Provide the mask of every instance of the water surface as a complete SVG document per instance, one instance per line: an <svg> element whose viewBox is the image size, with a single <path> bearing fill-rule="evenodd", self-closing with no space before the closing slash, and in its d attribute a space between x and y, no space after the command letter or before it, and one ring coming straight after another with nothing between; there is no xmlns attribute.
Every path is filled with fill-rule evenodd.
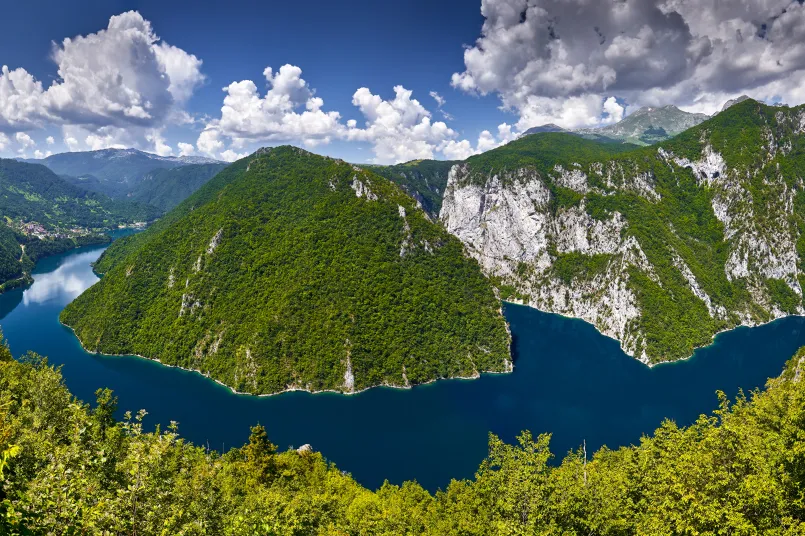
<svg viewBox="0 0 805 536"><path fill-rule="evenodd" d="M747 390L762 386L768 378L779 374L786 360L805 342L805 318L789 318L758 328L742 328L720 335L713 344L686 362L649 368L622 353L616 341L602 336L588 323L513 305L504 308L514 336L515 373L504 375L486 375L475 381L449 380L405 390L378 388L354 395L292 393L262 398L236 395L202 376L134 357L108 357L85 353L71 331L57 321L64 306L97 280L90 266L104 248L96 245L39 261L32 287L0 294L0 324L16 357L30 350L49 357L51 363L62 365L66 385L80 398L93 402L96 388L111 387L119 398L120 411L146 408L150 425L178 420L183 437L220 450L243 444L255 422L265 425L272 440L282 448L309 443L367 487L378 487L386 478L394 483L415 479L429 489L443 488L453 478L471 477L486 453L489 431L511 442L522 429L553 433L552 450L559 456L586 441L588 449L634 444L668 418L686 425L717 406L716 390L723 390L732 398L740 388Z"/></svg>

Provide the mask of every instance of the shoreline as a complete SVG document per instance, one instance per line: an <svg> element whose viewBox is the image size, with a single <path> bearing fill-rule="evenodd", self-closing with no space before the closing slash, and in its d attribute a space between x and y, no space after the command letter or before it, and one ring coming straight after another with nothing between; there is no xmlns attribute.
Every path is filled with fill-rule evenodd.
<svg viewBox="0 0 805 536"><path fill-rule="evenodd" d="M470 376L458 376L434 378L425 382L409 385L397 385L385 383L369 386L359 390L347 391L341 391L333 389L313 390L296 387L292 387L272 393L257 394L238 391L234 388L198 370L165 363L157 358L151 358L134 353L122 354L110 354L102 352L92 352L85 347L82 340L77 335L74 328L66 324L59 319L59 324L71 330L75 339L87 354L105 357L134 357L145 360L155 362L165 367L179 369L191 373L197 374L225 388L235 395L254 397L271 397L293 392L304 392L312 395L323 394L356 395L377 388L386 388L402 390L407 390L445 380L458 380L469 381L479 379L483 374L492 375L509 374L514 372L513 360L508 360L509 369L504 371L482 371Z"/></svg>
<svg viewBox="0 0 805 536"><path fill-rule="evenodd" d="M625 355L651 369L657 366L686 362L693 358L698 350L707 348L715 344L716 339L719 335L733 331L742 328L756 328L768 325L780 320L793 317L805 318L805 314L786 314L782 316L776 317L768 321L752 324L741 323L718 331L712 335L710 341L706 344L695 346L691 355L679 359L659 362L655 363L647 363L629 353L624 349L620 340L604 333L594 324L583 318L572 316L568 316L561 313L540 309L529 304L521 303L505 300L500 300L505 304L529 308L545 314L555 315L565 319L581 321L593 327L597 333L618 343L620 349Z"/></svg>

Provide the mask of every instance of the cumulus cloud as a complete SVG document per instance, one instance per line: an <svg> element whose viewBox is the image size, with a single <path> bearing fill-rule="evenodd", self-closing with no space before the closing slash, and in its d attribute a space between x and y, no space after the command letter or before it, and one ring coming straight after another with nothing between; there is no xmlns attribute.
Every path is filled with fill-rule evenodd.
<svg viewBox="0 0 805 536"><path fill-rule="evenodd" d="M312 146L320 142L328 142L338 129L340 117L339 112L323 112L323 99L314 96L314 92L301 77L302 70L296 66L284 65L276 73L268 66L263 73L269 88L263 96L259 94L256 84L250 80L234 82L224 89L227 94L224 100L220 119L212 123L202 134L209 142L199 139L199 150L209 153L221 148L214 142L224 135L235 140L283 141L298 140Z"/></svg>
<svg viewBox="0 0 805 536"><path fill-rule="evenodd" d="M166 143L161 131L157 129L146 135L146 140L153 145L152 149L154 153L160 156L173 156L173 149L168 145Z"/></svg>
<svg viewBox="0 0 805 536"><path fill-rule="evenodd" d="M256 84L250 80L235 82L224 88L225 95L220 117L209 121L197 139L196 148L200 153L230 161L243 156L242 150L248 146L263 143L300 143L312 148L336 140L370 143L373 148L375 163L390 163L432 158L449 153L453 155L471 153L477 150L470 145L457 142L458 133L442 121L433 120L432 113L416 99L411 91L400 85L394 87L394 98L386 99L365 87L355 90L351 102L361 113L363 121L352 119L343 122L339 111L324 111L324 102L302 76L302 69L292 65L283 65L277 72L268 66L263 73L268 88L263 95L259 92ZM439 96L437 103L445 100Z"/></svg>
<svg viewBox="0 0 805 536"><path fill-rule="evenodd" d="M0 74L0 130L7 132L26 131L52 124L81 129L80 137L71 132L68 147L75 149L118 145L122 139L132 140L132 145L156 142L152 130L161 128L174 117L182 118L182 106L204 79L201 69L201 60L179 48L167 44L156 35L150 23L134 10L110 18L107 28L87 35L68 38L53 46L52 57L57 66L57 79L47 88L23 68L11 70L4 65Z"/></svg>
<svg viewBox="0 0 805 536"><path fill-rule="evenodd" d="M353 96L352 102L361 112L365 119L364 128L354 126L346 131L346 138L351 140L372 142L376 162L382 163L434 158L434 151L443 146L458 135L442 121L432 121L430 112L417 100L412 98L412 92L399 85L394 87L395 99L385 100L364 87L357 90Z"/></svg>
<svg viewBox="0 0 805 536"><path fill-rule="evenodd" d="M10 141L7 135L2 132L0 132L0 152L5 150L6 148L10 143Z"/></svg>
<svg viewBox="0 0 805 536"><path fill-rule="evenodd" d="M191 156L195 153L195 148L192 144L183 142L179 142L177 145L179 152L180 156Z"/></svg>
<svg viewBox="0 0 805 536"><path fill-rule="evenodd" d="M46 143L49 145L53 145L55 144L55 140L53 136L48 136L46 139Z"/></svg>
<svg viewBox="0 0 805 536"><path fill-rule="evenodd" d="M716 112L726 99L744 93L763 99L779 98L795 104L805 100L805 7L800 0L744 0L736 3L717 0L636 0L594 3L587 0L482 0L481 11L485 19L479 39L464 51L465 71L452 74L452 86L470 93L499 95L503 107L518 113L520 130L551 121L565 127L595 126L617 121L623 116L624 107L619 100L631 106L675 103L694 111Z"/></svg>

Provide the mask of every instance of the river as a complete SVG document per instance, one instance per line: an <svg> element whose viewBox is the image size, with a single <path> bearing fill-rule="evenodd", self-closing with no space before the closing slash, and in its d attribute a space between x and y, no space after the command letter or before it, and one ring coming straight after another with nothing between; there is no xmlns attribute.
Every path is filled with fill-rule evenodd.
<svg viewBox="0 0 805 536"><path fill-rule="evenodd" d="M147 426L178 421L180 433L188 440L220 450L245 443L251 426L259 422L267 428L270 439L284 449L308 443L367 487L376 488L386 479L395 484L414 479L430 490L446 487L451 478L470 478L486 453L489 431L511 442L521 430L552 433L552 451L559 457L586 441L588 452L605 444L612 448L637 443L642 434L649 434L667 417L685 426L717 406L717 389L734 397L740 388L746 391L763 386L767 378L778 375L787 359L805 342L805 318L791 317L757 328L741 328L719 335L714 343L684 362L648 368L623 353L617 344L586 323L514 305L504 307L513 335L514 374L486 375L477 380L448 380L406 390L377 388L355 395L291 393L261 398L236 394L199 375L135 357L109 357L85 353L71 331L57 321L63 307L97 280L89 265L103 252L103 246L85 248L41 260L33 274L33 286L0 294L0 323L15 357L30 350L49 357L51 363L63 366L64 381L77 397L92 402L96 388L111 387L119 398L119 411L147 409Z"/></svg>

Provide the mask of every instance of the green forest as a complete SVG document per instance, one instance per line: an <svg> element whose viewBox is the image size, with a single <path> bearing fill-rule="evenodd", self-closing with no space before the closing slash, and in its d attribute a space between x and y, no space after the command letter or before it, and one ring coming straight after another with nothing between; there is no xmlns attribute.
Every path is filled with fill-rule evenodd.
<svg viewBox="0 0 805 536"><path fill-rule="evenodd" d="M0 159L0 215L14 220L35 221L49 228L85 227L92 229L108 229L123 223L131 223L137 221L151 221L160 215L160 210L155 207L126 201L113 200L101 194L93 193L73 185L58 176L46 167L39 164L31 164L8 159Z"/></svg>
<svg viewBox="0 0 805 536"><path fill-rule="evenodd" d="M388 180L350 164L289 147L261 151L226 168L147 231L113 244L95 267L105 277L62 311L61 320L74 329L86 348L112 354L136 354L204 373L239 391L256 394L280 392L289 388L351 392L382 384L404 387L446 377L471 377L485 371L509 371L509 337L498 299L476 262L464 256L461 243L428 218L402 190Z"/></svg>
<svg viewBox="0 0 805 536"><path fill-rule="evenodd" d="M377 165L363 166L371 171L388 179L397 184L407 193L420 203L425 211L434 219L438 218L442 203L442 198L447 182L449 171L458 161L418 160L406 163L386 166Z"/></svg>
<svg viewBox="0 0 805 536"><path fill-rule="evenodd" d="M462 535L666 535L670 534L801 535L805 530L805 384L802 380L805 351L801 349L778 378L769 380L765 390L740 395L731 403L720 393L720 408L683 429L669 420L635 446L586 454L581 447L558 458L550 450L550 434L523 433L512 446L490 435L488 455L471 480L455 480L433 495L414 482L367 490L317 452L307 449L280 451L270 440L270 431L256 424L246 445L221 453L185 442L175 422L167 430L143 428L144 410L115 421L116 397L108 389L99 389L93 406L75 399L64 385L60 372L41 357L30 353L17 363L3 344L0 351L0 533L10 536L55 534L220 535Z"/></svg>

